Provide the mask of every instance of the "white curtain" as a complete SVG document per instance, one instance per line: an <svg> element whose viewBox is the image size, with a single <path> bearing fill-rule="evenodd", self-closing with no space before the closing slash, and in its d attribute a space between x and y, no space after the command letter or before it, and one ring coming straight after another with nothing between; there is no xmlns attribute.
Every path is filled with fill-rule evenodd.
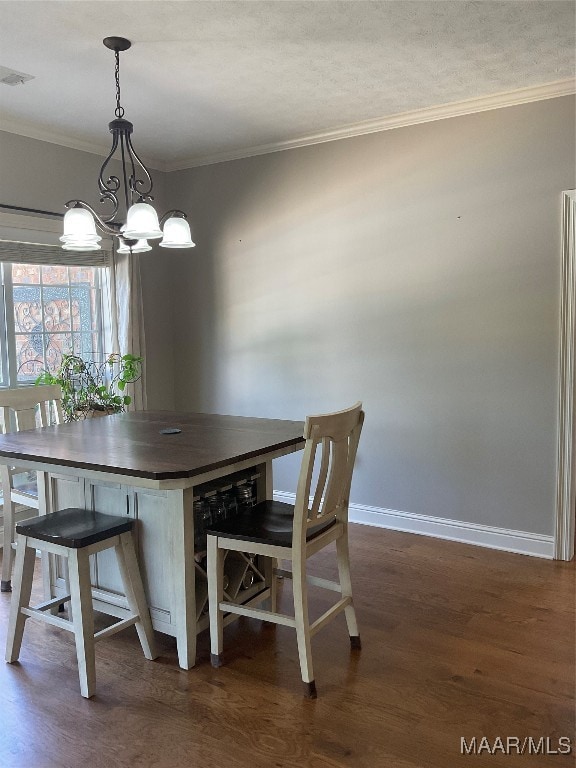
<svg viewBox="0 0 576 768"><path fill-rule="evenodd" d="M105 280L110 308L108 316L105 320L105 330L108 350L122 355L127 354L139 355L144 358L142 377L131 386L132 402L128 410L146 410L147 405L146 390L146 368L144 327L139 260L137 255L127 254L118 254L114 252L112 256L112 264L106 272Z"/></svg>

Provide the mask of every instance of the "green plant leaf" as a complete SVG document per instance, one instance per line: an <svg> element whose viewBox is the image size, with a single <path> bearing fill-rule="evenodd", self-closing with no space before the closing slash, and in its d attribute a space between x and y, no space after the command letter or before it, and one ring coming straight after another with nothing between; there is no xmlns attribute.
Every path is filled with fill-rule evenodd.
<svg viewBox="0 0 576 768"><path fill-rule="evenodd" d="M58 384L62 391L62 405L66 421L73 421L83 418L83 413L89 409L104 410L111 408L117 412L123 410L132 402L132 398L124 393L128 384L138 381L142 373L142 357L130 354L122 355L115 353L107 356L102 363L72 354L64 354L59 367L56 371L42 370L35 381L36 384Z"/></svg>

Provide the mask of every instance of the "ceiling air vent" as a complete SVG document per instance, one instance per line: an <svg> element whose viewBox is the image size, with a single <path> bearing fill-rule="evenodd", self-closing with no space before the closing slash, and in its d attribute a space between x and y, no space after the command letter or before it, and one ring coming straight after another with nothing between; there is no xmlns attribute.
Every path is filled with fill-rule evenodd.
<svg viewBox="0 0 576 768"><path fill-rule="evenodd" d="M34 76L13 70L9 68L0 66L0 83L13 86L22 84L34 78Z"/></svg>

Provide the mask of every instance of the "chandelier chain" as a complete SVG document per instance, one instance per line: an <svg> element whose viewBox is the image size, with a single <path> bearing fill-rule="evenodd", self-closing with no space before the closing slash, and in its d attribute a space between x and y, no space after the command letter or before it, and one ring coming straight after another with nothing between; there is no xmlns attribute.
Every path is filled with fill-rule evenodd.
<svg viewBox="0 0 576 768"><path fill-rule="evenodd" d="M120 103L120 83L119 74L120 70L119 59L119 52L117 49L115 52L115 71L116 93L116 105L115 114L117 118L122 118L124 114L124 109Z"/></svg>

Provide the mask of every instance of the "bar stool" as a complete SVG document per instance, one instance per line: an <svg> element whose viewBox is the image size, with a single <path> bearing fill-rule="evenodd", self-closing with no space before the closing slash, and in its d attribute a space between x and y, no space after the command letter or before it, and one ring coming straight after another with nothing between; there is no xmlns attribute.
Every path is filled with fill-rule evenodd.
<svg viewBox="0 0 576 768"><path fill-rule="evenodd" d="M75 638L82 697L90 698L95 692L95 642L134 624L145 656L148 660L156 658L152 627L136 556L132 534L133 520L76 508L69 508L18 523L16 527L17 540L13 590L7 638L6 662L18 661L26 619L32 617L74 633ZM114 547L130 613L128 617L94 634L94 623L89 560L90 555ZM30 601L36 550L62 556L68 559L70 595L53 599L31 608ZM72 620L51 614L51 610L69 600L71 604Z"/></svg>
<svg viewBox="0 0 576 768"><path fill-rule="evenodd" d="M305 446L294 506L271 500L262 501L247 512L234 518L213 523L207 527L207 566L212 666L219 667L222 662L224 614L232 613L288 626L296 630L301 672L307 698L317 698L312 659L311 638L340 612L344 611L352 649L359 651L361 644L353 601L348 546L348 504L354 464L364 418L361 402L349 408L338 412L307 417L304 429ZM226 551L238 551L293 563L291 570L275 569L275 574L292 580L294 616L277 612L274 577L271 584L270 611L224 600L223 577L224 555ZM306 574L306 563L308 558L334 541L336 545L338 582ZM308 616L307 583L341 594L340 599L311 624Z"/></svg>

